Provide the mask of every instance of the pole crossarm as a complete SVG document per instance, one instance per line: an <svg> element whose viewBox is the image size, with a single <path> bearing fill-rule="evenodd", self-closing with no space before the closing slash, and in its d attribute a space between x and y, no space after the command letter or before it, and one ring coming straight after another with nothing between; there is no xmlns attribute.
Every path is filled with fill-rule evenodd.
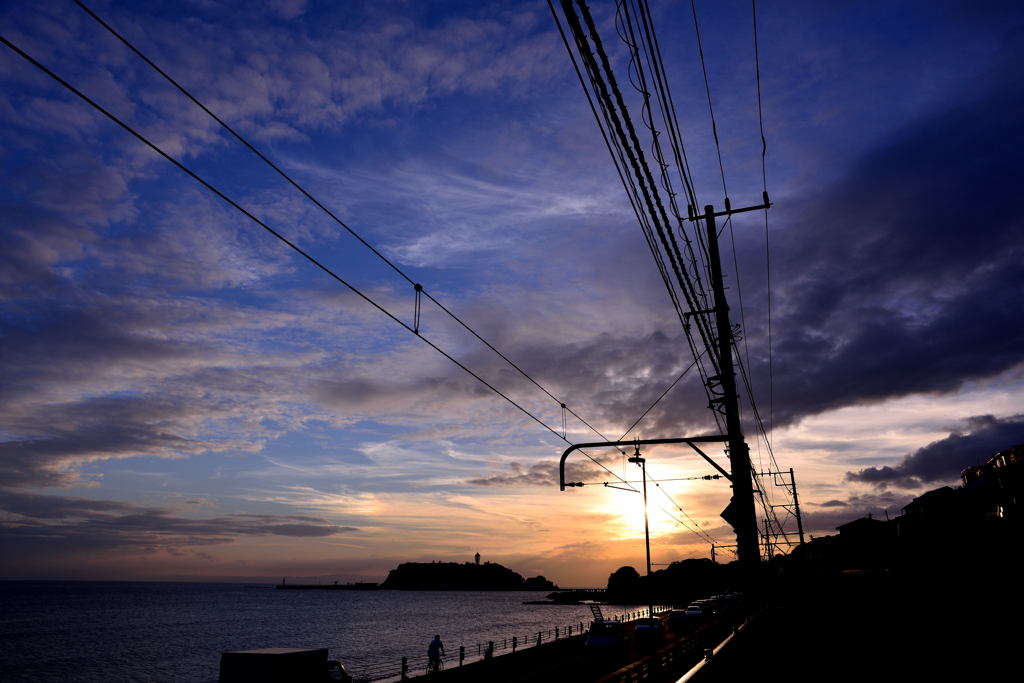
<svg viewBox="0 0 1024 683"><path fill-rule="evenodd" d="M591 448L631 446L632 445L652 445L685 443L691 446L695 452L703 458L725 477L731 481L731 475L695 445L697 443L727 442L730 438L726 435L708 435L703 436L671 438L597 442L572 445L564 451L561 457L559 466L560 490L564 491L566 487L565 476L565 463L568 456L576 450Z"/></svg>
<svg viewBox="0 0 1024 683"><path fill-rule="evenodd" d="M725 210L717 212L712 212L710 215L714 217L729 216L736 214L761 210L771 208L772 204L767 201L767 196L765 196L765 202L760 205L753 206L735 209L729 208ZM707 215L695 215L688 217L688 220L695 222L706 219Z"/></svg>

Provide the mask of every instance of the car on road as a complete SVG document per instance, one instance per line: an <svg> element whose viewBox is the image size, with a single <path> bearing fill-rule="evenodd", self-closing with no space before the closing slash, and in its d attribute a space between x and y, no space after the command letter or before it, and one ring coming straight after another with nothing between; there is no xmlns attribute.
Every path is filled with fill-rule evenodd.
<svg viewBox="0 0 1024 683"><path fill-rule="evenodd" d="M636 620L634 632L635 644L638 650L653 649L660 645L664 641L665 633L664 625L659 617L649 617Z"/></svg>
<svg viewBox="0 0 1024 683"><path fill-rule="evenodd" d="M696 619L700 618L704 616L704 610L702 605L696 604L691 604L685 609L685 613L688 618L692 619Z"/></svg>
<svg viewBox="0 0 1024 683"><path fill-rule="evenodd" d="M614 651L625 648L627 636L624 624L620 622L607 620L594 620L591 624L585 642L585 647L590 650L601 651Z"/></svg>
<svg viewBox="0 0 1024 683"><path fill-rule="evenodd" d="M714 616L718 611L717 599L712 598L706 598L693 602L701 607L704 616Z"/></svg>
<svg viewBox="0 0 1024 683"><path fill-rule="evenodd" d="M688 622L686 611L683 609L671 609L667 615L667 621L669 630L679 630L685 627Z"/></svg>

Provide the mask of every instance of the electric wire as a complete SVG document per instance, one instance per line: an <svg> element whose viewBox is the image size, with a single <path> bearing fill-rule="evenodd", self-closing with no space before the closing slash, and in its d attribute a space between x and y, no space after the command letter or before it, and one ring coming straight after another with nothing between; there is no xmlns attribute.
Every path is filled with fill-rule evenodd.
<svg viewBox="0 0 1024 683"><path fill-rule="evenodd" d="M704 82L709 114L711 120L713 137L718 161L723 191L727 210L730 205L720 143L710 89L709 79L697 12L695 4L695 0L691 0L691 10ZM742 291L742 284L735 238L735 231L731 214L726 219L719 234L728 228L729 232L735 277L741 329L746 331L745 308ZM749 343L745 333L743 339L745 357L749 366ZM750 386L750 403L754 404L753 390ZM765 187L764 196L768 195ZM762 127L762 141L764 140Z"/></svg>
<svg viewBox="0 0 1024 683"><path fill-rule="evenodd" d="M596 87L596 95L611 122L622 145L626 150L629 162L642 194L644 202L672 267L673 272L691 311L698 310L689 279L682 273L675 255L679 248L672 249L675 237L671 230L666 234L663 226L667 225L667 216L648 167L624 102L592 18L584 2L578 2L597 53L597 58L585 43L583 26L572 7L571 0L562 0L562 7L584 64ZM697 327L705 347L709 346L711 336L707 321L697 317ZM684 330L693 355L697 357L697 351L688 326L684 322ZM698 364L702 378L706 382L707 372ZM716 359L710 355L709 360L718 373ZM602 71L608 82L598 77ZM616 101L622 117L616 110Z"/></svg>
<svg viewBox="0 0 1024 683"><path fill-rule="evenodd" d="M571 26L577 36L577 46L581 51L581 55L591 74L592 83L597 82L599 86L598 96L605 110L610 111L619 137L623 139L623 145L628 150L628 143L632 141L632 147L636 152L639 162L631 156L630 160L639 179L640 188L644 191L648 209L652 212L655 228L660 227L659 217L665 221L664 209L657 195L656 187L649 175L638 140L629 121L626 108L616 84L594 24L583 3L579 2L584 20L589 30L590 38L594 43L610 88L615 97L622 115L622 119L629 134L629 140L627 140L617 117L609 94L603 90L604 83L594 78L599 71L592 55L588 54L578 36L582 32L573 25L574 16L570 11L570 3L563 0L563 5ZM650 130L657 146L658 133L653 124L650 106L650 92L646 84L637 50L636 34L628 17L625 23L626 29L631 31L628 40L622 28L621 14L624 6L619 3L617 17L620 23L617 27L619 34L631 48L631 64L634 68L639 83L634 82L634 86L644 97L645 107L642 118ZM705 88L712 124L712 131L716 144L716 152L719 162L719 168L728 207L728 193L724 170L724 163L721 157L721 149L710 91L710 87L700 34L699 22L696 15L695 3L691 3L691 9L694 15L694 24L698 37L698 44L702 61L702 69L705 79ZM730 216L725 222L723 230L729 227L732 245L734 266L737 277L737 288L741 287L733 224ZM681 279L676 263L683 260L677 245L664 245L676 274L677 279ZM739 291L741 315L741 326L745 327L745 309L741 291ZM658 209L661 215L655 214L651 205L651 196L646 193L648 187L658 205ZM655 157L664 170L664 156L658 153L658 147L655 145ZM744 337L746 354L749 363L749 344ZM687 296L688 304L694 309L693 298ZM637 169L638 165L648 174L646 178ZM688 293L686 285L681 283L684 295ZM767 508L767 517L772 517L771 508ZM698 331L703 330L702 324L698 324ZM766 495L763 490L759 492L762 498ZM664 233L659 233L664 243ZM749 388L750 377L746 377ZM741 365L743 359L737 359ZM672 258L678 254L678 259ZM650 65L649 53L647 58Z"/></svg>
<svg viewBox="0 0 1024 683"><path fill-rule="evenodd" d="M521 367L487 340L457 315L438 300L328 208L238 132L212 111L188 90L153 61L136 46L80 0L74 0L75 4L153 69L204 112L265 163L336 223L368 249L396 273L416 288L417 304L421 293L474 337L503 360L536 387L597 435L606 440L608 439L563 401L542 385ZM412 330L415 334L419 334L418 316Z"/></svg>
<svg viewBox="0 0 1024 683"><path fill-rule="evenodd" d="M692 524L688 524L677 517L671 512L667 510L656 502L654 505L670 518L687 530L698 537L703 541L710 543L712 545L717 545L717 541L703 530L687 514L686 516Z"/></svg>
<svg viewBox="0 0 1024 683"><path fill-rule="evenodd" d="M548 5L587 101L612 160L621 182L627 193L627 197L641 226L644 235L678 317L682 326L686 325L684 314L660 253L652 239L650 226L646 214L640 209L638 194L631 176L623 170L626 164L624 155L616 139L607 132L602 124L602 118L599 114L584 80L578 64L553 5L552 0L548 0ZM597 89L588 70L592 88ZM610 126L606 112L604 112L606 123Z"/></svg>
<svg viewBox="0 0 1024 683"><path fill-rule="evenodd" d="M643 70L644 62L651 75L650 80L655 86L653 97L657 101L662 120L668 135L669 146L672 151L676 169L681 177L688 204L687 215L691 216L696 213L698 204L693 181L671 94L664 71L664 63L657 41L657 36L646 0L618 0L616 14L616 28L621 39L630 49L630 64L636 71L641 83L632 85L644 98L641 119L652 134L652 153L658 162L662 176L662 184L669 197L669 205L677 222L676 227L684 241L692 268L694 277L698 279L698 289L702 295L703 308L708 310L707 293L700 282L700 269L678 205L668 169L659 139L660 133L655 127L649 101L652 94L646 85ZM705 275L711 278L706 246L700 230L694 229L695 237L698 244ZM642 41L637 38L634 23L641 29ZM624 23L629 38L619 28L619 23Z"/></svg>
<svg viewBox="0 0 1024 683"><path fill-rule="evenodd" d="M663 512L687 529L704 540L713 545L717 545L717 539L701 528L697 522L693 520L687 512L681 507L676 506L676 509L686 517L690 524L688 525L659 504L654 504ZM668 500L672 500L670 496ZM690 527L692 524L692 530Z"/></svg>
<svg viewBox="0 0 1024 683"><path fill-rule="evenodd" d="M677 193L674 188L669 168L660 140L661 133L655 125L651 105L652 93L647 84L648 79L645 74L644 61L651 72L651 81L656 83L658 89L653 97L658 102L663 121L668 129L667 115L661 93L665 87L656 71L649 41L644 45L642 60L640 45L634 26L634 21L631 6L626 0L618 0L616 10L616 31L623 43L629 48L630 62L627 72L631 85L642 96L641 121L651 134L651 153L658 165L661 178L661 185L668 197L670 210L676 221L676 227L685 245L689 264L695 279L695 288L707 308L707 295L700 280L700 268L676 200ZM686 173L680 172L688 198L693 195ZM681 261L687 261L677 250L677 258ZM675 141L670 135L669 144L674 145ZM689 203L689 212L693 213L693 204ZM639 83L633 80L634 72Z"/></svg>
<svg viewBox="0 0 1024 683"><path fill-rule="evenodd" d="M714 475L701 475L686 477L681 477L661 479L660 482L689 481L718 479L723 476L719 474ZM576 486L608 486L611 482L581 482ZM620 483L639 484L644 480L628 480Z"/></svg>
<svg viewBox="0 0 1024 683"><path fill-rule="evenodd" d="M772 311L772 290L771 261L769 241L769 222L768 209L765 207L764 214L765 261L766 266L768 366L769 376L769 409L767 433L766 438L770 441L773 430L774 420L774 373L773 350ZM767 146L764 125L759 54L758 31L756 0L752 0L752 17L754 48L756 89L757 95L759 128L762 144L761 163L763 192L763 196L767 198L766 159Z"/></svg>
<svg viewBox="0 0 1024 683"><path fill-rule="evenodd" d="M603 70L608 82L597 80L600 99L605 102L615 124L617 133L624 143L632 146L626 147L632 167L643 193L647 209L651 216L676 278L691 310L697 310L691 284L681 271L675 255L679 251L677 245L674 249L675 237L670 229L666 237L664 228L669 226L666 212L630 117L621 92L618 86L602 41L591 16L584 2L580 1L581 14L600 60L600 66L588 48L583 54L584 61L596 75ZM575 12L567 13L567 21L581 36L583 31ZM698 324L698 329L709 338L704 324ZM563 0L563 9L571 9L571 5L567 0ZM616 103L621 116L615 110Z"/></svg>
<svg viewBox="0 0 1024 683"><path fill-rule="evenodd" d="M115 117L108 112L102 107L82 93L51 71L30 56L5 38L2 38L4 44L24 58L65 87L112 120L138 139L183 171L216 195L262 227L298 253L343 285L386 315L406 329L422 339L426 343L473 377L483 384L492 391L503 398L546 429L562 439L567 443L571 443L566 438L564 431L561 435L556 431L508 396L495 387L443 350L418 333L418 324L415 329L410 327L396 316L378 304L358 289L339 276L289 240L256 217L235 202L229 197L221 192L216 188L182 164L159 148L126 124ZM210 116L241 142L262 160L277 172L331 218L354 237L403 278L411 284L416 284L412 279L393 263L342 221L337 216L321 203L288 175L271 161L263 154L217 116L179 84L175 81L140 51L124 38L105 22L81 2L79 0L75 0L76 4L90 15L110 32L138 55L142 59L159 73L173 85L177 88L205 112ZM501 357L504 361L510 365L549 397L562 405L562 407L575 417L582 423L601 437L608 439L574 411L570 409L556 397L504 354L491 344L440 302L427 292L422 293L440 308L491 350ZM717 132L717 127L714 116L711 100L710 90L707 77L707 72L701 43L699 27L697 23L697 19L695 5L691 0L691 5L694 16L695 28L697 32L698 44L701 56L702 68L704 70L705 86L708 99L709 111L711 113L713 133L715 140L723 186L723 190L725 190L725 181L724 166L722 162L721 154ZM682 378L695 365L699 365L699 356L697 356L691 364L662 394L629 428L626 433L632 430L640 420L642 420L647 414ZM764 159L766 147L763 126L763 118L761 118L762 150L762 167L763 183L766 193L766 176L764 172L764 167L765 163ZM670 261L672 261L673 269L676 269L676 264L672 254L678 255L681 259L681 254L679 251L678 246L674 244L674 235L672 238L673 249L668 250ZM755 59L756 59L757 45L756 8L756 0L753 4L754 22ZM761 114L760 69L758 63L757 68L758 102L760 118ZM766 210L765 218L766 254L770 254L767 241L768 235L767 212ZM604 51L599 47L599 52L601 56L609 75L611 75L610 68L607 63L607 58L602 52ZM616 474L610 470L597 460L585 453L585 455L613 475ZM611 147L608 142L608 137L602 128L602 135L605 139L606 145L611 153ZM586 94L592 110L597 118L596 110L590 98L589 93ZM744 375L745 380L748 384L748 390L750 393L751 402L753 406L753 395L749 385L749 379ZM568 43L559 23L559 30L568 50ZM622 171L616 162L616 169L620 176L620 180L624 180ZM771 338L770 319L770 291L769 294L769 343ZM574 67L582 83L582 77L573 57ZM621 108L622 106L625 113L624 104L621 98L621 94L616 92ZM634 210L638 215L638 219L643 212L638 211L636 204L634 204L631 197L631 202L634 206ZM667 277L667 272L662 261L660 264L663 275ZM664 166L663 156L657 156L660 165ZM692 184L684 181L684 185L690 188L692 195ZM634 144L638 143L634 132L630 130L633 137ZM591 34L594 35L594 29L592 21L590 21ZM658 205L664 216L664 208L661 206L659 198ZM758 421L761 426L762 433L764 433L763 424L760 423L760 417L758 416ZM643 161L642 151L636 148L640 155L641 161ZM641 186L644 190L646 196L646 189L641 178ZM677 269L676 273L677 279L682 280ZM735 258L735 241L733 237L734 260ZM549 6L554 14L554 9L549 0ZM613 88L617 92L617 86L614 85L614 81L612 81ZM749 363L749 349L747 349L748 365ZM669 290L674 293L674 289L669 285ZM649 247L654 247L653 243L649 241ZM684 173L682 164L679 172ZM621 159L622 152L620 147L619 155ZM670 195L674 202L674 193ZM738 270L737 264L737 279L739 279ZM766 433L765 438L767 444L768 438ZM643 162L644 168L646 169L646 162ZM571 58L573 51L569 50ZM683 151L683 157L685 160L685 151ZM652 182L652 190L653 188L653 179L649 178ZM557 15L555 15L556 23L558 20ZM648 196L647 200L649 205L650 199ZM741 304L741 318L742 316L742 302ZM772 454L772 459L774 463L774 454ZM684 286L684 295L687 290ZM657 220L655 220L656 227L658 225ZM771 353L771 348L769 348L769 356ZM685 181L687 175L683 175ZM675 211L676 214L678 218L678 211ZM672 235L671 229L668 234ZM684 512L680 506L679 510ZM589 22L589 15L586 16ZM649 168L646 173L650 173ZM698 325L699 330L702 326ZM673 115L674 113L674 104L673 106ZM688 173L688 167L685 172ZM652 251L658 251L652 248ZM671 480L662 480L666 482ZM756 405L754 409L756 413ZM769 444L769 452L770 450L770 442ZM674 505L676 501L672 501ZM647 58L650 59L650 54ZM677 303L676 308L679 308ZM690 519L691 523L694 520ZM658 57L660 60L660 53ZM592 79L592 86L594 85ZM657 196L655 191L655 198ZM664 235L662 239L664 242ZM742 369L742 362L740 364Z"/></svg>
<svg viewBox="0 0 1024 683"><path fill-rule="evenodd" d="M567 438L496 387L438 346L328 267L243 207L230 197L175 158L50 69L41 63L5 37L0 34L0 42L102 114L194 180L332 278L429 346L486 387L553 434L571 445ZM595 458L581 451L596 464L617 477L615 473Z"/></svg>
<svg viewBox="0 0 1024 683"><path fill-rule="evenodd" d="M653 408L685 377L697 364L697 358L688 365L659 396L623 433L617 441L622 441Z"/></svg>
<svg viewBox="0 0 1024 683"><path fill-rule="evenodd" d="M636 213L659 271L672 299L681 323L687 333L687 341L695 358L698 352L689 333L689 328L678 302L675 298L674 291L659 251L654 244L654 240L647 215L638 209L636 205L644 201L640 197L632 175L621 170L619 164L624 168L630 163L626 159L619 138L625 139L621 125L614 113L614 108L607 105L607 92L603 98L601 108L604 121L610 130L615 127L619 132L618 136L604 133L601 123L602 117L597 115L595 108L572 51L569 46L557 14L549 0L549 5L566 47L599 127L611 153L618 172ZM586 66L592 89L597 97L601 97L604 84L598 84L595 78L596 67L592 56L581 40L581 28L571 9L571 5L563 1L563 8L566 12L577 48ZM703 381L706 374L702 367L698 366ZM636 176L643 182L643 176L637 171ZM636 161L631 158L631 163L636 171ZM648 207L650 207L650 197L645 195ZM611 152L611 146L614 146L617 152Z"/></svg>
<svg viewBox="0 0 1024 683"><path fill-rule="evenodd" d="M726 185L724 166L722 159L721 150L710 90L709 81L699 25L695 4L695 0L690 1L700 60L703 74L709 112L712 125L712 130L719 166L724 196L728 199L728 193Z"/></svg>
<svg viewBox="0 0 1024 683"><path fill-rule="evenodd" d="M660 252L654 240L647 215L638 207L641 201L638 190L632 176L623 170L627 165L626 156L617 137L606 132L605 125L610 131L614 124L606 108L601 108L602 116L599 116L590 94L592 89L596 96L598 87L591 70L587 69L591 90L588 89L553 4L548 0L548 5L570 59L606 146L610 154L617 173L627 193L627 197L641 226L644 236L680 321L685 330L687 325L684 315ZM574 32L574 40L582 55L583 46L579 42L578 33ZM623 478L625 475L625 450L618 448L622 456ZM653 404L632 426L636 425L654 406ZM697 350L691 343L691 349L697 356Z"/></svg>
<svg viewBox="0 0 1024 683"><path fill-rule="evenodd" d="M671 90L665 85L661 98L666 109L665 116L676 160L677 168L684 169L690 191L689 199L695 214L700 211L700 204L696 194L696 190L682 138L681 128ZM640 14L651 50L655 57L657 67L654 71L658 78L659 84L667 83L663 57L647 0L640 0ZM710 281L710 265L707 245L700 230L695 230L697 241L701 249L707 275Z"/></svg>

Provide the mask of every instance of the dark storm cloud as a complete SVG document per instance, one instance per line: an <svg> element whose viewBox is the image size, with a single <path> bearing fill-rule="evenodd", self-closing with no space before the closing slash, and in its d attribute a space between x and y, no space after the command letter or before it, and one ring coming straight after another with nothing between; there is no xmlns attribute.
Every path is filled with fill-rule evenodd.
<svg viewBox="0 0 1024 683"><path fill-rule="evenodd" d="M774 426L782 426L825 411L921 393L952 392L971 380L994 377L1024 362L1024 319L1019 314L1019 297L1024 288L1024 208L1013 200L1019 165L1016 151L1024 146L1024 130L1018 125L1018 113L1024 109L1024 85L1016 75L1023 51L1009 40L990 72L975 79L920 118L891 133L822 191L806 185L809 196L780 197L773 220L774 336ZM626 428L686 364L680 338L668 324L648 335L604 334L582 343L521 344L504 350L561 395L584 398L587 419ZM709 420L696 375L683 381L640 425L644 433L671 434L708 430ZM753 277L744 281L753 379L762 390L767 384L767 344L762 332L764 312L749 303L765 300ZM764 254L751 249L740 256L747 265L763 264Z"/></svg>
<svg viewBox="0 0 1024 683"><path fill-rule="evenodd" d="M580 342L524 345L512 350L513 357L524 359L522 363L531 375L542 378L542 383L554 389L555 395L574 399L568 404L591 424L615 425L604 435L614 440L649 407L690 364L682 334L669 335L659 329L638 335L625 331L599 334ZM638 428L643 434L677 435L681 422L690 433L703 433L711 423L706 408L699 399L703 394L696 371L690 370L686 376L644 419ZM588 434L594 438L578 438L577 442L602 440L570 416L569 427L581 434ZM487 359L482 356L473 362L486 363Z"/></svg>
<svg viewBox="0 0 1024 683"><path fill-rule="evenodd" d="M1001 419L988 415L967 418L965 428L927 445L908 455L897 466L869 467L856 472L847 472L847 480L873 484L880 487L891 485L906 488L955 479L964 468L984 462L994 453L1024 441L1024 415L1017 415Z"/></svg>
<svg viewBox="0 0 1024 683"><path fill-rule="evenodd" d="M992 377L1024 362L1024 319L1020 315L1020 294L1024 289L1024 207L1015 200L1024 138L1018 115L1024 110L1024 84L1018 76L1023 42L1002 49L1000 67L955 94L955 99L891 135L824 192L801 203L780 203L786 225L776 230L772 253L775 270L774 362L776 426L827 410L925 392L949 392L970 380ZM757 377L766 377L763 340L752 346Z"/></svg>
<svg viewBox="0 0 1024 683"><path fill-rule="evenodd" d="M296 515L239 514L208 518L183 517L165 509L112 501L27 493L0 488L0 509L8 514L0 526L0 537L9 547L47 552L47 546L58 544L62 552L102 548L147 551L159 549L170 550L178 547L229 543L240 537L276 535L295 537L322 537L357 531L354 527L333 525L322 518Z"/></svg>

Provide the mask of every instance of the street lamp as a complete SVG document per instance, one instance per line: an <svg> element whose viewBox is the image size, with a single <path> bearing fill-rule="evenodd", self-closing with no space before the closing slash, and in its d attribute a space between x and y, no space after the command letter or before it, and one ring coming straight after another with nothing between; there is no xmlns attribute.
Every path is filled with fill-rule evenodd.
<svg viewBox="0 0 1024 683"><path fill-rule="evenodd" d="M647 506L645 458L641 457L638 443L635 447L635 454L627 459L629 463L639 464L642 470L645 535L646 559L647 593L649 608L649 617L653 617L653 606L651 598L651 565L650 548L649 527Z"/></svg>

